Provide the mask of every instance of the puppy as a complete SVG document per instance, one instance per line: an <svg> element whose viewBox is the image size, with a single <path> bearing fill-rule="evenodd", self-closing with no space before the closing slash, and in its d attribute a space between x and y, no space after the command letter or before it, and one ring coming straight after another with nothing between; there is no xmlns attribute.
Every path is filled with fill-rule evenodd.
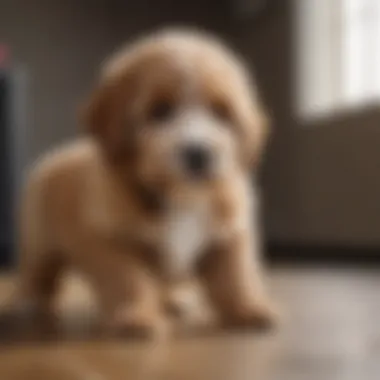
<svg viewBox="0 0 380 380"><path fill-rule="evenodd" d="M268 133L267 122L253 83L239 59L217 39L204 33L185 30L164 30L143 38L115 55L105 64L98 83L84 111L85 136L50 153L39 161L31 172L22 204L20 234L20 297L42 310L51 310L62 271L69 266L81 271L94 289L106 322L117 329L134 329L151 332L158 330L167 323L167 307L180 307L171 295L182 285L196 281L201 284L210 303L224 324L239 326L267 325L273 323L273 315L262 281L257 213L258 202L257 187L251 173L258 167Z"/></svg>

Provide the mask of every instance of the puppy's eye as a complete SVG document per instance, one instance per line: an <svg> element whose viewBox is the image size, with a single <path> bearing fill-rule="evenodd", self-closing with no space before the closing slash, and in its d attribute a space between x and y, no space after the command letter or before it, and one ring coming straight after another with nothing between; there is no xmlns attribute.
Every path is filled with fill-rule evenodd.
<svg viewBox="0 0 380 380"><path fill-rule="evenodd" d="M213 113L216 117L224 122L231 122L233 118L231 109L227 103L223 101L215 101L211 103L211 109Z"/></svg>
<svg viewBox="0 0 380 380"><path fill-rule="evenodd" d="M148 117L151 121L159 123L165 121L171 117L175 111L175 103L167 99L161 99L156 101L151 104L149 109L148 110Z"/></svg>

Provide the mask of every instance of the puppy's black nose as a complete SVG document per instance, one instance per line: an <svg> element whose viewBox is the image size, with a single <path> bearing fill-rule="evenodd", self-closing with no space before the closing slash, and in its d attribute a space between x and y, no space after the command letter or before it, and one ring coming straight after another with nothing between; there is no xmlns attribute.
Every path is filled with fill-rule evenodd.
<svg viewBox="0 0 380 380"><path fill-rule="evenodd" d="M208 148L204 146L196 145L190 145L182 148L182 158L185 169L190 175L200 176L207 175L210 169L211 163L211 154Z"/></svg>

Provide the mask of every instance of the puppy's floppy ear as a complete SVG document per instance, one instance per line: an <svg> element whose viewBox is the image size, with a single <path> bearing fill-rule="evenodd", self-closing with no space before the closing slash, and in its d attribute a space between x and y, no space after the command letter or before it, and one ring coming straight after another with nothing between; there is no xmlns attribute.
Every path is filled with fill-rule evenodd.
<svg viewBox="0 0 380 380"><path fill-rule="evenodd" d="M258 169L261 163L264 153L270 134L270 122L269 117L264 108L260 103L258 103L252 106L248 122L249 124L247 131L248 135L246 139L246 161L251 168Z"/></svg>
<svg viewBox="0 0 380 380"><path fill-rule="evenodd" d="M115 81L107 83L101 83L93 92L82 110L82 121L87 132L91 134L99 143L109 158L115 159L119 157L125 149L126 131L126 110L123 104L126 100L122 93L123 93Z"/></svg>

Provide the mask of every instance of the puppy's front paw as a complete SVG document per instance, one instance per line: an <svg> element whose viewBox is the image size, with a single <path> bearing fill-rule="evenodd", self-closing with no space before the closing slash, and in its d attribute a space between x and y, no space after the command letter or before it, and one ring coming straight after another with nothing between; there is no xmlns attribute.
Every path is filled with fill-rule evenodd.
<svg viewBox="0 0 380 380"><path fill-rule="evenodd" d="M148 339L153 339L166 334L168 329L167 320L158 313L148 311L141 308L133 307L120 309L116 314L111 322L111 330L119 335L130 337Z"/></svg>
<svg viewBox="0 0 380 380"><path fill-rule="evenodd" d="M252 328L262 330L267 330L275 328L279 323L280 319L279 314L275 308L271 305L266 303L260 304L255 304L244 306L239 307L233 310L228 316L225 321L228 326L238 328Z"/></svg>

